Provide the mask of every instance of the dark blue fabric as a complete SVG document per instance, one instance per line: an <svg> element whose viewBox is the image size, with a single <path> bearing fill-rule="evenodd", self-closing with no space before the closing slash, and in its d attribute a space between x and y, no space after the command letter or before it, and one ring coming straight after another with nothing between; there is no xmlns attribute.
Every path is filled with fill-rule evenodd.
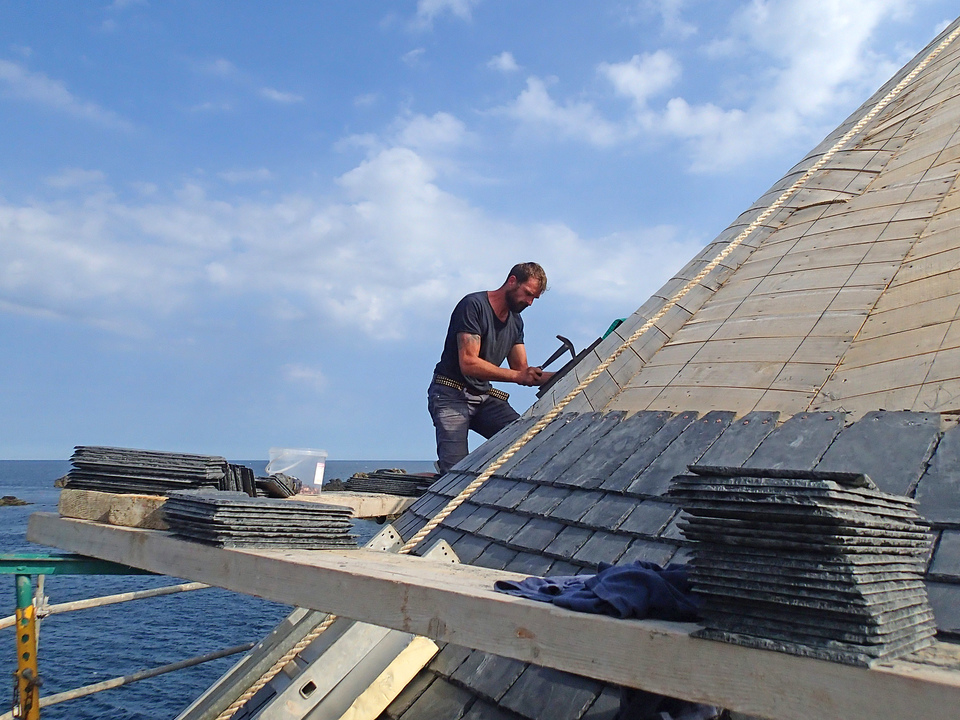
<svg viewBox="0 0 960 720"><path fill-rule="evenodd" d="M686 565L672 564L664 568L652 562L637 561L626 565L600 564L599 570L595 575L540 577L530 577L520 581L497 581L494 586L497 591L534 600L553 603L558 606L582 612L611 615L620 618L651 618L680 621L689 621L697 619L698 601L692 592Z"/></svg>

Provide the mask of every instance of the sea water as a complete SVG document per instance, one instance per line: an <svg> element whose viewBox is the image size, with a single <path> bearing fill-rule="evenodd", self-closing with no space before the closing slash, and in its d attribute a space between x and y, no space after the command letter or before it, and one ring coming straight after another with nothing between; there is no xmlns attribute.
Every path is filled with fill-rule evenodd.
<svg viewBox="0 0 960 720"><path fill-rule="evenodd" d="M293 608L253 597L212 588L50 616L41 622L38 656L42 697L261 639ZM153 720L173 718L243 656L236 655L45 708L41 716L46 720ZM0 507L0 553L60 552L26 542L27 519L34 512L56 512L59 493L53 482L71 469L68 461L0 461L0 496L14 495L30 505ZM169 585L184 581L158 576L47 576L44 590L51 604ZM410 472L433 472L432 464L424 461L327 461L326 480L382 468L402 468ZM13 695L13 674L16 668L15 637L12 628L0 630L0 714L9 711ZM16 608L14 576L0 576L0 618L12 615ZM354 521L360 545L383 527L372 521ZM262 476L266 462L240 462Z"/></svg>

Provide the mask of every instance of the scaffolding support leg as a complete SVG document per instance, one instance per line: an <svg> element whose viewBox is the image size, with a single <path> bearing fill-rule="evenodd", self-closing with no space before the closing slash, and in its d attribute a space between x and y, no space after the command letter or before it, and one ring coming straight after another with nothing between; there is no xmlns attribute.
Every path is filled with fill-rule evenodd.
<svg viewBox="0 0 960 720"><path fill-rule="evenodd" d="M23 720L39 720L40 716L39 688L41 683L38 672L37 653L37 634L36 611L33 603L31 575L16 574L16 592L17 602L16 615L17 675L17 684L19 717Z"/></svg>

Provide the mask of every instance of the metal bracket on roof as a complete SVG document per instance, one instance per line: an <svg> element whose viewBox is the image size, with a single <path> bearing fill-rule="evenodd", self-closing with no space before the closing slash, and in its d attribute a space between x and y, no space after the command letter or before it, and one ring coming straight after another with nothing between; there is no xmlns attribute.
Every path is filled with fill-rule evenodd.
<svg viewBox="0 0 960 720"><path fill-rule="evenodd" d="M403 544L402 538L392 525L388 524L364 546L367 549L377 550L387 552L397 552Z"/></svg>
<svg viewBox="0 0 960 720"><path fill-rule="evenodd" d="M378 717L406 685L440 650L433 640L339 617L327 630L302 651L290 665L271 682L276 693L263 708L253 715L261 720L300 720L309 716L311 720L336 720L346 715L357 720ZM460 563L449 543L440 539L422 557L443 563ZM389 544L394 536L400 537L388 526L365 547L372 549Z"/></svg>

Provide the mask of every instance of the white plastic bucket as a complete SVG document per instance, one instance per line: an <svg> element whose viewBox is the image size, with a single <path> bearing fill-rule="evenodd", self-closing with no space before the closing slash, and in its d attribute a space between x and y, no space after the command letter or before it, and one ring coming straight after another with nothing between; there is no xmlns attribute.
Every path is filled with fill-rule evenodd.
<svg viewBox="0 0 960 720"><path fill-rule="evenodd" d="M312 486L319 489L322 485L326 458L328 454L326 450L279 448L269 448L269 461L266 467L267 474L276 474L281 473L298 479L306 486Z"/></svg>

